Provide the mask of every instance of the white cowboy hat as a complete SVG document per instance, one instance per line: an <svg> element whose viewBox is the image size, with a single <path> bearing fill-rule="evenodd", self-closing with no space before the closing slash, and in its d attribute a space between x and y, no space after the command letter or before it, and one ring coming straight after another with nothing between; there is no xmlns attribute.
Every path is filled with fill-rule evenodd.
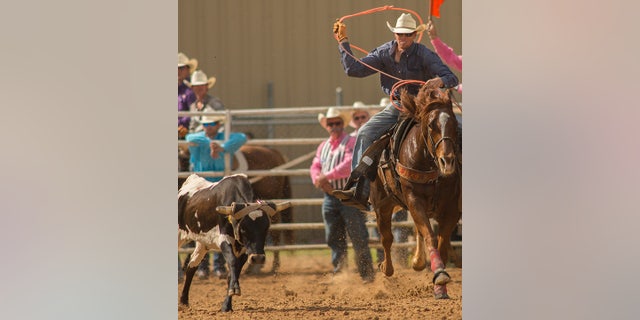
<svg viewBox="0 0 640 320"><path fill-rule="evenodd" d="M426 24L421 24L420 26L416 26L416 22L410 14L406 13L402 13L396 22L395 28L391 26L389 22L386 22L389 29L394 33L406 33L421 32L426 29Z"/></svg>
<svg viewBox="0 0 640 320"><path fill-rule="evenodd" d="M326 114L318 114L318 120L321 125L326 128L326 121L327 119L336 118L340 117L343 121L343 128L346 127L346 126L350 119L350 117L342 112L341 112L336 108L333 107L329 108Z"/></svg>
<svg viewBox="0 0 640 320"><path fill-rule="evenodd" d="M209 87L207 88L211 88L215 85L216 79L217 78L213 77L207 78L207 76L204 72L200 70L197 70L192 73L190 82L190 86L201 85L205 85L205 84Z"/></svg>
<svg viewBox="0 0 640 320"><path fill-rule="evenodd" d="M224 123L225 117L223 116L202 116L200 122L202 124L204 124L216 122Z"/></svg>
<svg viewBox="0 0 640 320"><path fill-rule="evenodd" d="M197 69L198 63L197 59L190 59L184 54L179 52L178 55L178 67L187 66L189 66L191 72L192 72Z"/></svg>
<svg viewBox="0 0 640 320"><path fill-rule="evenodd" d="M356 101L353 105L354 110L351 111L350 116L351 114L351 119L349 123L349 127L356 128L357 126L355 123L353 118L356 113L362 113L362 112L366 113L369 118L371 116L371 112L369 111L364 103L360 101Z"/></svg>

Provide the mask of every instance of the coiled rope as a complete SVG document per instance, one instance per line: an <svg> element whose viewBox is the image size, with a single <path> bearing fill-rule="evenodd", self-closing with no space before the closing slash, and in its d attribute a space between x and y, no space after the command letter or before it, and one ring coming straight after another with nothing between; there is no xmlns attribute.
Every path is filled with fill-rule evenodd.
<svg viewBox="0 0 640 320"><path fill-rule="evenodd" d="M394 107L400 111L404 111L399 102L395 97L394 92L404 85L411 84L417 84L421 85L425 84L425 81L417 80L408 80L399 78L384 72L372 66L367 64L346 50L344 43L340 43L336 35L334 33L334 37L341 46L344 52L365 66L390 78L398 80L391 89L389 96L390 101ZM378 7L362 11L354 14L346 15L337 20L341 23L347 19L370 14L390 10L407 12L417 17L420 26L423 22L422 17L413 10L402 8L397 8L391 5L385 5L387 6ZM350 43L351 47L368 55L368 51ZM421 41L423 34L421 31L418 36L417 42Z"/></svg>

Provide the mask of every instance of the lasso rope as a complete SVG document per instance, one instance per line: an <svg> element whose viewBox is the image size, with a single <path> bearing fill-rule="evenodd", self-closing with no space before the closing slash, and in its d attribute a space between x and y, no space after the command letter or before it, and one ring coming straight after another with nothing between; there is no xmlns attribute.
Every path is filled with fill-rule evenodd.
<svg viewBox="0 0 640 320"><path fill-rule="evenodd" d="M345 53L365 66L390 78L398 80L394 85L390 91L389 98L393 106L400 111L404 111L404 110L397 101L394 96L394 92L400 88L401 86L413 83L422 85L426 82L419 80L407 80L396 77L367 64L346 50L344 43L340 43L336 34L334 34L334 38L338 41ZM344 20L355 17L374 13L388 10L405 11L417 17L422 26L423 21L419 14L414 11L407 9L394 7L394 6L388 5L384 6L362 11L354 14L344 16L337 20L342 23ZM368 52L357 46L350 43L350 46L368 55ZM423 33L421 31L418 36L417 42L421 41Z"/></svg>

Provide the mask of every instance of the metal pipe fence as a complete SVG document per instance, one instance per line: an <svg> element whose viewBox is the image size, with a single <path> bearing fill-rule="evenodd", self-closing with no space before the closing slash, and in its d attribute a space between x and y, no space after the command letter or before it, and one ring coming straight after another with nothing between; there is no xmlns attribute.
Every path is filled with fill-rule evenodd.
<svg viewBox="0 0 640 320"><path fill-rule="evenodd" d="M274 120L267 117L276 115L281 118L299 118L301 114L312 114L325 111L332 106L320 106L316 107L282 108L251 109L230 110L211 112L194 112L178 111L178 117L190 116L221 115L226 116L225 127L225 140L231 130L231 122L240 117L254 116L255 118L249 121L236 120L242 123L266 125L274 124ZM288 169L287 164L271 170L257 170L235 171L230 170L230 156L226 155L225 171L213 171L197 172L198 175L205 177L219 177L242 172L248 176L258 177L273 176L309 176L309 169ZM282 146L287 145L312 145L316 146L328 138L322 136L321 138L249 139L246 144L253 145ZM324 223L280 223L271 225L271 230L324 230ZM327 249L327 244L299 244L295 245L265 246L265 251L287 251L306 250ZM291 202L292 206L321 205L323 198L299 198L297 199L268 199L276 202L287 201ZM413 227L413 220L403 222L393 222L391 227ZM402 243L394 243L394 247L415 247L416 243L411 241ZM178 178L185 178L196 172L183 171L178 173ZM179 248L178 253L191 253L194 248ZM342 111L354 110L352 106L335 107ZM366 110L379 110L383 108L375 105L369 105ZM452 241L452 247L462 247L462 241ZM370 247L381 248L381 244L372 242L370 238ZM367 227L377 227L376 222L368 222ZM289 119L278 123L291 124L293 119ZM178 145L188 145L186 141L179 141ZM304 158L301 157L293 160L299 162Z"/></svg>

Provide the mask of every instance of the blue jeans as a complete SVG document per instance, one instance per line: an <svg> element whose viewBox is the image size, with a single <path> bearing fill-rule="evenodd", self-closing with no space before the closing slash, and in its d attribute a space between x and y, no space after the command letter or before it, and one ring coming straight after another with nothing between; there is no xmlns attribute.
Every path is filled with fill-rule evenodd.
<svg viewBox="0 0 640 320"><path fill-rule="evenodd" d="M412 230L408 227L393 227L392 232L394 240L394 243L402 243L408 241L408 237ZM407 221L408 215L408 210L401 210L396 212L392 216L392 222L400 222ZM384 250L381 248L376 249L377 257L377 262L380 263L383 261ZM397 252L399 252L402 259L408 258L408 252L407 248L398 248ZM373 229L375 234L379 239L380 234L377 227Z"/></svg>
<svg viewBox="0 0 640 320"><path fill-rule="evenodd" d="M353 171L356 168L366 150L373 142L379 138L393 126L397 122L400 111L391 104L389 104L386 108L381 111L370 118L370 120L363 125L358 131L354 148L352 162L351 166Z"/></svg>
<svg viewBox="0 0 640 320"><path fill-rule="evenodd" d="M225 272L226 270L226 262L222 253L218 252L214 252L213 255L213 271L221 271ZM209 267L209 253L207 253L204 257L199 266L199 269L208 271Z"/></svg>
<svg viewBox="0 0 640 320"><path fill-rule="evenodd" d="M357 209L349 206L343 205L340 200L325 193L322 209L326 240L328 245L331 249L331 261L335 270L342 264L347 255L347 231L353 245L358 272L362 278L370 278L374 276L371 252L368 245L368 232L365 223L365 215Z"/></svg>

